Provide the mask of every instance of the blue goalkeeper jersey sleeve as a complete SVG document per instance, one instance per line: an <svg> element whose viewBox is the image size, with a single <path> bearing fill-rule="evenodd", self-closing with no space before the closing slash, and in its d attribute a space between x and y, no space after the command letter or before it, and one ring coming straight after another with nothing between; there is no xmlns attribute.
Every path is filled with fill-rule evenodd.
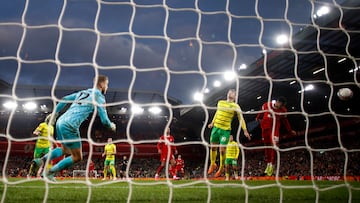
<svg viewBox="0 0 360 203"><path fill-rule="evenodd" d="M71 102L72 103L68 110L58 119L60 119L75 128L79 128L83 121L88 118L88 117L95 109L94 105L96 105L98 114L102 123L107 127L111 128L111 122L108 117L107 112L104 106L105 102L105 98L103 94L99 90L95 88L96 89L89 89L80 91L63 97L61 102L56 106L55 112L58 113L65 107L67 103ZM94 101L97 103L93 104L93 102Z"/></svg>

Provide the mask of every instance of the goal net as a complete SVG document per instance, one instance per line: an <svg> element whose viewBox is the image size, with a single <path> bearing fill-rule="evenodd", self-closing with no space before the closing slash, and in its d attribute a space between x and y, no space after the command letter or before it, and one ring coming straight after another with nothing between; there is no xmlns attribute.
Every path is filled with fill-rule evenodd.
<svg viewBox="0 0 360 203"><path fill-rule="evenodd" d="M360 21L360 2L356 0L241 0L206 1L202 0L130 0L90 0L34 1L1 1L0 12L0 164L1 181L0 186L1 202L13 202L26 200L46 202L72 200L72 192L80 188L80 198L87 202L98 201L187 201L216 202L239 201L249 202L267 200L276 202L291 201L326 201L335 198L341 201L356 202L360 200L360 147L359 131L360 115L359 101ZM99 75L109 76L109 88L105 95L107 112L111 121L117 125L116 133L107 130L95 114L87 119L79 130L82 143L83 160L56 174L57 182L32 177L29 171L34 155L35 144L40 138L33 135L34 130L67 94L93 87L93 78ZM247 139L238 117L230 122L231 129L219 129L232 135L240 150L236 168L229 168L229 181L224 171L208 173L213 158L218 167L231 163L220 152L226 141L209 142L213 129L208 128L217 111L226 112L230 109L217 108L219 100L227 100L228 89L236 89L235 102L239 105L251 139ZM169 127L175 143L162 142L174 146L186 165L178 170L174 181L169 153L163 169L157 171L160 161L157 144ZM103 175L114 176L113 171L104 167L104 148L110 136L116 147L115 163L116 181ZM264 121L277 120L270 125L268 133L271 137L271 144L264 144ZM276 100L285 96L287 111L278 112L274 107ZM350 88L350 95L338 95L341 88ZM26 197L14 195L25 189L31 191ZM280 138L276 144L272 140L278 133ZM70 196L64 197L58 191L66 191ZM211 150L212 146L218 148L215 156ZM56 139L47 137L54 144ZM269 162L269 153L274 159ZM156 172L160 178L155 180Z"/></svg>

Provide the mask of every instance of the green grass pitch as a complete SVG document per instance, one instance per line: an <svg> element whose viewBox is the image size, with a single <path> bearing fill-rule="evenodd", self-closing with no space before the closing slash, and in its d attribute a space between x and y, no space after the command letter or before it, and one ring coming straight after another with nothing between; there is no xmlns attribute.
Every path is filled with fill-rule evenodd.
<svg viewBox="0 0 360 203"><path fill-rule="evenodd" d="M315 185L310 181L282 181L278 182L274 181L228 181L210 180L206 183L205 180L156 181L152 180L136 180L128 182L124 181L109 181L93 180L77 179L79 180L68 179L48 184L41 180L34 179L29 182L22 178L9 178L7 184L3 178L0 184L1 199L6 203L11 202L33 203L45 201L53 203L64 202L92 202L96 203L103 202L127 202L128 198L131 198L131 202L169 202L170 197L172 202L207 202L210 198L210 202L245 202L246 198L250 202L327 202L325 203L334 202L338 203L343 202L360 202L360 182L326 181L314 181Z"/></svg>

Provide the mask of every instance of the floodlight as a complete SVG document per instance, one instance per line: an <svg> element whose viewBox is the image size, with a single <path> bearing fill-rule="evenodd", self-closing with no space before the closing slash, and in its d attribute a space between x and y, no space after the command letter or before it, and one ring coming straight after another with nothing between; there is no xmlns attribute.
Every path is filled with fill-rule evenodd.
<svg viewBox="0 0 360 203"><path fill-rule="evenodd" d="M157 114L161 113L162 110L160 110L162 109L156 106L149 108L148 111L153 114L157 115Z"/></svg>
<svg viewBox="0 0 360 203"><path fill-rule="evenodd" d="M133 105L131 109L131 111L135 114L142 114L144 110L144 109L137 105Z"/></svg>
<svg viewBox="0 0 360 203"><path fill-rule="evenodd" d="M234 79L235 79L236 75L237 74L232 71L228 71L224 73L224 78L226 81L230 81Z"/></svg>
<svg viewBox="0 0 360 203"><path fill-rule="evenodd" d="M285 34L281 34L276 37L276 42L281 45L284 44L286 44L288 41L289 40L287 35Z"/></svg>
<svg viewBox="0 0 360 203"><path fill-rule="evenodd" d="M202 93L196 92L193 97L194 100L197 101L202 101L203 99L203 94Z"/></svg>
<svg viewBox="0 0 360 203"><path fill-rule="evenodd" d="M217 80L215 82L214 80L213 86L216 87L220 87L221 86L221 82Z"/></svg>
<svg viewBox="0 0 360 203"><path fill-rule="evenodd" d="M23 108L26 110L33 110L37 108L37 104L33 102L28 102L24 104L23 103Z"/></svg>
<svg viewBox="0 0 360 203"><path fill-rule="evenodd" d="M17 103L12 101L8 101L4 103L3 102L3 106L7 109L13 109L17 107Z"/></svg>

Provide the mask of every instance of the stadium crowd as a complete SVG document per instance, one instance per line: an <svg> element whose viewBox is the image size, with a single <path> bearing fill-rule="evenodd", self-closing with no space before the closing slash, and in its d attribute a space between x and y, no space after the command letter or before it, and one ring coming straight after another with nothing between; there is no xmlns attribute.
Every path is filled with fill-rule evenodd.
<svg viewBox="0 0 360 203"><path fill-rule="evenodd" d="M280 161L279 176L283 177L288 176L294 176L298 177L305 176L344 176L345 168L346 168L346 176L360 176L360 152L347 152L347 165L345 165L346 153L340 150L320 151L316 151L310 152L306 149L298 149L284 152L280 152ZM158 164L158 157L138 158L134 157L128 164L130 164L128 176L132 178L153 178ZM242 158L245 158L244 176L249 177L256 177L263 176L265 163L262 159L262 150L245 150L245 154L239 156L239 168L242 167ZM31 162L31 157L23 157L18 155L16 156L10 156L6 165L6 176L18 177L17 176L25 177L28 173L28 169ZM185 159L185 179L204 178L204 160L187 160ZM87 159L85 156L85 159L69 168L68 170L63 171L62 176L67 177L72 177L72 170L86 170ZM100 157L92 159L95 165L95 169L101 177L103 173L103 158ZM120 164L121 157L117 155L116 168L119 175L121 167ZM0 159L0 168L3 169L5 159ZM311 160L313 160L313 172L311 172ZM241 175L241 168L239 169L239 175ZM165 178L165 172L161 175ZM312 153L312 159L310 156Z"/></svg>

